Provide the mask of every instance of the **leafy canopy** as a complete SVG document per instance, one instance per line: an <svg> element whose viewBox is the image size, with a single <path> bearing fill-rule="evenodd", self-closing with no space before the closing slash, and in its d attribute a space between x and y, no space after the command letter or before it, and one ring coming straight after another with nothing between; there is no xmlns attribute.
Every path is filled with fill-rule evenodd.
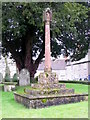
<svg viewBox="0 0 90 120"><path fill-rule="evenodd" d="M13 58L17 57L18 56L22 58L24 62L24 57L26 53L26 40L28 35L32 38L31 42L32 46L32 58L35 57L37 58L43 48L45 40L44 39L44 29L43 14L43 10L44 12L45 8L50 7L52 11L53 15L51 25L51 53L52 57L56 57L62 53L67 56L70 55L73 61L74 60L78 60L82 58L86 55L88 49L89 43L89 35L88 37L89 29L88 27L89 23L88 19L89 13L89 8L86 6L82 4L78 3L68 3L70 2L64 3L59 2L51 3L27 3L11 2L5 3L6 2L2 3L2 38L3 50L3 54L4 52L6 53L11 52Z"/></svg>

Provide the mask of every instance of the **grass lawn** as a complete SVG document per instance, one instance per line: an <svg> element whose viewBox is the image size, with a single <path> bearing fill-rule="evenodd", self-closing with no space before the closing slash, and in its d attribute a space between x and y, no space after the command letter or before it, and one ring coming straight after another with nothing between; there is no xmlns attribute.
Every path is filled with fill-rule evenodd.
<svg viewBox="0 0 90 120"><path fill-rule="evenodd" d="M0 86L5 86L2 84L0 84Z"/></svg>
<svg viewBox="0 0 90 120"><path fill-rule="evenodd" d="M35 109L29 109L18 103L14 100L13 92L2 92L2 117L5 118L88 118L88 101L81 102L72 104L61 105L48 107L49 108ZM66 83L67 88L74 88L77 93L87 93L88 91L88 85L76 84ZM18 87L18 91L22 91L24 87L20 87L19 89ZM1 104L1 100L0 98L0 102Z"/></svg>
<svg viewBox="0 0 90 120"><path fill-rule="evenodd" d="M71 88L75 89L75 93L88 93L88 85L82 84L76 84L70 83L66 83L66 88Z"/></svg>

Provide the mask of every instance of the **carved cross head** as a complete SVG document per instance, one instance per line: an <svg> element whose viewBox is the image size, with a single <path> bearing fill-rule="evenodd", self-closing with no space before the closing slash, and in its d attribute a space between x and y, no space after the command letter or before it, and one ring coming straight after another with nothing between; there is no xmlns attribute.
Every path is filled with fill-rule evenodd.
<svg viewBox="0 0 90 120"><path fill-rule="evenodd" d="M51 12L50 8L46 8L44 12L43 13L43 21L49 22L52 21L52 10Z"/></svg>

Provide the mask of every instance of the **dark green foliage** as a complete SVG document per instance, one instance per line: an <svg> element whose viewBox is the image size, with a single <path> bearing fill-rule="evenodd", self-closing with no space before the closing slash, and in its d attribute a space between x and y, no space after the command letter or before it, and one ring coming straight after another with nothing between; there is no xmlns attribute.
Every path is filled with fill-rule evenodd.
<svg viewBox="0 0 90 120"><path fill-rule="evenodd" d="M72 82L71 80L69 81L63 80L58 82L63 83L72 83L79 84L83 84L90 85L90 82L88 81L79 81L81 80L77 81L73 80Z"/></svg>
<svg viewBox="0 0 90 120"><path fill-rule="evenodd" d="M16 72L13 76L12 81L14 82L18 82L18 76Z"/></svg>
<svg viewBox="0 0 90 120"><path fill-rule="evenodd" d="M36 76L36 77L32 79L31 77L30 82L31 83L37 83L38 81L38 76Z"/></svg>
<svg viewBox="0 0 90 120"><path fill-rule="evenodd" d="M5 75L4 81L7 82L11 82L11 79L9 74L7 72Z"/></svg>
<svg viewBox="0 0 90 120"><path fill-rule="evenodd" d="M48 73L47 72L45 73L46 77L48 77Z"/></svg>
<svg viewBox="0 0 90 120"><path fill-rule="evenodd" d="M39 82L38 81L38 76L36 76L35 79L35 83Z"/></svg>

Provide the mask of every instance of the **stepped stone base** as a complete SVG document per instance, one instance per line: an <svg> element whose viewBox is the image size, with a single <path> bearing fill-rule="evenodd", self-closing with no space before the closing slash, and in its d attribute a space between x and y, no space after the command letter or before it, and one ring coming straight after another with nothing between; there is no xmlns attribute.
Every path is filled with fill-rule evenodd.
<svg viewBox="0 0 90 120"><path fill-rule="evenodd" d="M83 101L88 99L88 94L74 94L74 89L67 89L65 85L66 84L59 84L58 81L57 76L56 74L51 72L52 71L48 72L44 71L46 72L40 74L38 78L38 84L31 84L31 87L33 88L28 89L24 89L24 93L25 94L21 95L17 93L14 93L15 100L20 103L24 105L29 108L43 108L49 106L64 104L78 102Z"/></svg>
<svg viewBox="0 0 90 120"><path fill-rule="evenodd" d="M24 91L26 94L35 96L40 95L53 95L60 94L58 95L67 94L74 94L74 89L68 89L64 88L66 89L51 89L37 90L33 90L25 89Z"/></svg>
<svg viewBox="0 0 90 120"><path fill-rule="evenodd" d="M55 83L57 84L31 84L31 87L35 89L61 89L61 88L65 89L66 85L65 87L65 84L59 84Z"/></svg>
<svg viewBox="0 0 90 120"><path fill-rule="evenodd" d="M79 94L65 95L57 95L49 96L51 95L45 96L38 96L26 95L22 95L15 93L14 94L15 100L19 103L20 103L27 107L28 108L43 108L48 106L52 106L56 105L65 104L78 102L88 100L88 94Z"/></svg>

